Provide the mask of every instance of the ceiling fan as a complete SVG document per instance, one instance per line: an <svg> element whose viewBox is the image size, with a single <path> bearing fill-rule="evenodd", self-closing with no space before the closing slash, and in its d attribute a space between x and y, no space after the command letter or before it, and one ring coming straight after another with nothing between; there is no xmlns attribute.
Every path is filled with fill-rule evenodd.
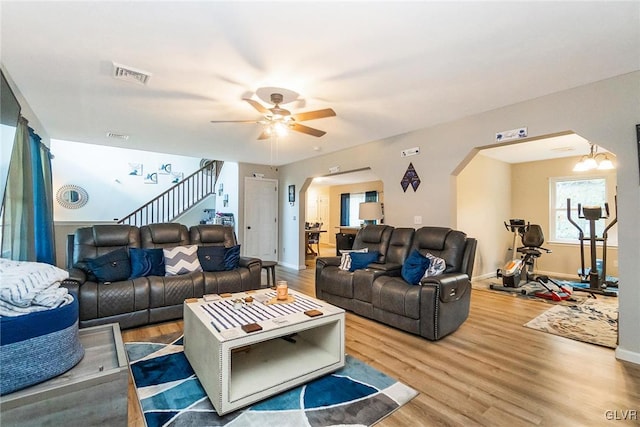
<svg viewBox="0 0 640 427"><path fill-rule="evenodd" d="M336 116L335 111L330 108L293 114L279 105L284 102L282 93L271 93L270 97L271 103L275 105L271 108L267 108L260 103L250 98L242 98L264 116L261 120L241 120L211 121L211 123L258 123L266 126L258 138L258 140L269 139L274 133L280 136L284 135L288 129L317 137L323 136L327 132L300 124L299 122L304 121Z"/></svg>

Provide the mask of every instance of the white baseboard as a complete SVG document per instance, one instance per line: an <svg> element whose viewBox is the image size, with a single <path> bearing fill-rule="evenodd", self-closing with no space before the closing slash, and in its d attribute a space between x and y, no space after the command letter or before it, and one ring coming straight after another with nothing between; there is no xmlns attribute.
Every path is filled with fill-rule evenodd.
<svg viewBox="0 0 640 427"><path fill-rule="evenodd" d="M488 273L480 275L474 276L472 277L471 281L474 281L487 279L492 278L496 278L496 276L495 272L491 273Z"/></svg>
<svg viewBox="0 0 640 427"><path fill-rule="evenodd" d="M564 273L551 272L547 271L534 271L534 275L544 275L553 278L575 282L581 281L577 275L572 275ZM500 280L499 278L496 278L496 272L486 273L481 275L473 276L472 281L488 279L493 278Z"/></svg>
<svg viewBox="0 0 640 427"><path fill-rule="evenodd" d="M615 351L615 355L617 359L629 362L640 365L640 353L638 353L622 349L618 347Z"/></svg>
<svg viewBox="0 0 640 427"><path fill-rule="evenodd" d="M296 270L303 270L307 268L306 265L297 265L288 263L284 263L280 261L278 263L279 266Z"/></svg>

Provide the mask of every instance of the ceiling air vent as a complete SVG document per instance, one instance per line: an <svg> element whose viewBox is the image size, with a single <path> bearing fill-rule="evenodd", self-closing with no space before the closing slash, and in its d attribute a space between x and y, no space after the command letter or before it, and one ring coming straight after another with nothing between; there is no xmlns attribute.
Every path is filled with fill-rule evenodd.
<svg viewBox="0 0 640 427"><path fill-rule="evenodd" d="M129 135L119 134L111 132L107 132L107 137L112 138L124 140L128 140L129 139Z"/></svg>
<svg viewBox="0 0 640 427"><path fill-rule="evenodd" d="M151 76L151 73L126 66L113 62L114 70L113 77L117 79L141 84L146 85Z"/></svg>

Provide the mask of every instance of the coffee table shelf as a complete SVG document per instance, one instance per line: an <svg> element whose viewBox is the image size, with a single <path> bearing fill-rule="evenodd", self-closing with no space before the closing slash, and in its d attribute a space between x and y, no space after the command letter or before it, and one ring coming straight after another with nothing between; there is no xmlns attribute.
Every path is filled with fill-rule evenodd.
<svg viewBox="0 0 640 427"><path fill-rule="evenodd" d="M287 383L314 373L325 370L326 366L335 366L341 362L339 351L339 340L334 340L334 349L327 349L317 346L316 335L327 335L339 333L336 329L340 327L340 323L336 321L309 330L300 332L295 336L296 344L277 338L252 345L249 351L232 352L229 400L235 401L281 384ZM256 368L260 368L261 372L256 372Z"/></svg>
<svg viewBox="0 0 640 427"><path fill-rule="evenodd" d="M184 344L185 354L218 413L222 415L332 372L344 366L344 310L316 300L324 315L312 318L300 312L258 322L264 330L247 334L239 327L221 331L212 325L210 317L201 307L206 302L199 300L184 303ZM230 298L236 298L244 294L236 294ZM295 343L282 338L292 338ZM256 292L269 292L265 290Z"/></svg>

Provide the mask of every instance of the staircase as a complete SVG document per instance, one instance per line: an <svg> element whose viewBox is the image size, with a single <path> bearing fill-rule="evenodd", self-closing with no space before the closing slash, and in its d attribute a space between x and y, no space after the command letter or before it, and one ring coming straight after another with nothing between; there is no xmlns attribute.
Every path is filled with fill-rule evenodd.
<svg viewBox="0 0 640 427"><path fill-rule="evenodd" d="M116 222L120 224L141 226L154 223L170 222L210 195L215 192L215 186L224 161L208 161L198 170L141 207Z"/></svg>

